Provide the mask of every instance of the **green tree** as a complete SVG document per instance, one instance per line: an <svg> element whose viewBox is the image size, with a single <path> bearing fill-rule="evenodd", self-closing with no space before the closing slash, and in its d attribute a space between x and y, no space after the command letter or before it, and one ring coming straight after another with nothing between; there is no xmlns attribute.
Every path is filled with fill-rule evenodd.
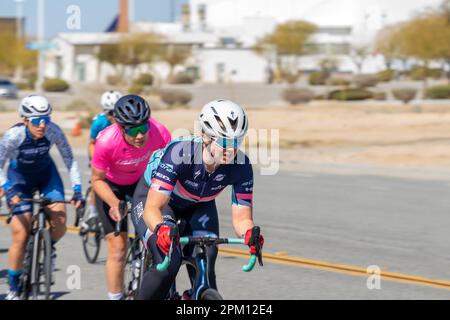
<svg viewBox="0 0 450 320"><path fill-rule="evenodd" d="M120 37L117 43L112 44L102 45L97 56L100 62L105 62L111 64L115 69L117 74L123 79L126 65L132 68L132 76L129 80L128 83L134 78L134 74L137 67L142 64L149 64L157 60L161 55L162 37L154 33L142 33L140 34L128 34Z"/></svg>
<svg viewBox="0 0 450 320"><path fill-rule="evenodd" d="M428 69L430 61L437 60L444 60L450 62L450 25L446 16L435 11L420 14L403 26L401 34L404 39L404 43L403 50L406 55L422 61L424 67ZM424 84L425 90L427 86L427 80L425 77Z"/></svg>
<svg viewBox="0 0 450 320"><path fill-rule="evenodd" d="M36 72L37 64L37 52L26 49L26 45L27 39L18 39L14 33L8 32L2 32L0 35L0 48L3 48L0 51L0 73L9 75L13 75L17 68L22 68L26 71L26 75L29 76L34 72Z"/></svg>
<svg viewBox="0 0 450 320"><path fill-rule="evenodd" d="M386 69L390 70L395 59L399 59L404 61L407 58L404 53L404 39L401 32L402 30L402 24L397 24L395 25L387 26L378 33L376 38L375 47L376 52L383 55L385 60Z"/></svg>
<svg viewBox="0 0 450 320"><path fill-rule="evenodd" d="M312 35L316 32L317 28L315 25L305 21L299 20L291 21L278 25L272 33L267 35L260 39L254 48L257 53L264 53L264 48L273 47L275 48L277 56L277 65L281 70L286 69L291 71L294 70L297 74L299 56L304 55L306 51L306 45L311 38ZM290 61L291 63L283 69L283 61Z"/></svg>
<svg viewBox="0 0 450 320"><path fill-rule="evenodd" d="M175 67L184 63L191 55L191 50L189 46L178 45L174 45L170 44L172 45L167 45L163 50L164 53L161 57L161 59L169 64L170 68L170 70L168 78L171 79L173 76L173 72Z"/></svg>

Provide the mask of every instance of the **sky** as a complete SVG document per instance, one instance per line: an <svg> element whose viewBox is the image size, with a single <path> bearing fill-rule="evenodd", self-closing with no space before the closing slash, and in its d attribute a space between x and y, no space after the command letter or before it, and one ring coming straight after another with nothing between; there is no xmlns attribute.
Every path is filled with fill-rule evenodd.
<svg viewBox="0 0 450 320"><path fill-rule="evenodd" d="M73 5L79 6L81 10L81 29L76 32L104 32L118 12L119 0L45 0L45 32L47 39L61 32L69 32L66 26L66 21L69 16L66 12L68 6ZM139 21L169 21L171 13L170 6L171 0L135 0L135 19ZM27 35L32 36L36 34L37 27L36 15L37 17L37 0L24 0L24 15L26 18L26 31ZM0 17L15 17L16 13L16 5L14 0L0 0ZM179 15L181 4L187 2L187 0L173 0L177 5L177 15Z"/></svg>
<svg viewBox="0 0 450 320"><path fill-rule="evenodd" d="M51 38L60 32L71 32L65 25L69 16L66 12L67 8L71 5L76 5L80 7L81 13L81 29L74 31L79 32L104 32L118 12L119 0L45 0L45 33L47 38ZM176 4L176 16L178 17L180 12L181 4L188 2L188 0L134 0L135 4L135 21L169 21L171 14L170 5L172 1ZM364 6L370 7L371 2L385 8L390 8L387 10L389 17L393 20L392 22L409 18L414 11L429 6L435 6L443 0L364 0ZM34 36L36 33L37 0L24 0L24 12L26 19L26 32L28 36ZM0 0L0 17L8 16L13 18L16 13L16 7L15 0ZM345 1L341 0L314 0L319 5L327 4L335 8L325 13L333 15L336 14L335 10ZM290 0L293 1L303 1L301 0Z"/></svg>

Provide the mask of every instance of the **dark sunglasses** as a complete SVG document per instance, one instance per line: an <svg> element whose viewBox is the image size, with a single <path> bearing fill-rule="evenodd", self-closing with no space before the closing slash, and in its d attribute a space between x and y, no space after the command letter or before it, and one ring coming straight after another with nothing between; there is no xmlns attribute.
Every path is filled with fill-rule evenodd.
<svg viewBox="0 0 450 320"><path fill-rule="evenodd" d="M124 130L127 135L131 137L135 137L140 133L145 134L148 132L149 128L148 122L143 124L135 127L124 127Z"/></svg>

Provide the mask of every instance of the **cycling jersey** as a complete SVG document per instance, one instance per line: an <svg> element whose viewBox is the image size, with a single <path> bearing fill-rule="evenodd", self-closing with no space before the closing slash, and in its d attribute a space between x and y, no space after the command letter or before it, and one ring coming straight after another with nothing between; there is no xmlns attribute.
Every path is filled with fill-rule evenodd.
<svg viewBox="0 0 450 320"><path fill-rule="evenodd" d="M64 162L70 173L70 177L73 189L77 191L81 192L81 181L80 174L77 163L74 159L72 151L62 130L55 123L51 122L47 125L44 137L40 139L35 140L29 131L23 123L18 124L6 131L3 138L0 143L0 184L6 191L13 186L7 178L3 169L6 159L10 159L9 166L24 175L35 175L49 168L54 163L49 153L52 146L56 144Z"/></svg>
<svg viewBox="0 0 450 320"><path fill-rule="evenodd" d="M165 256L158 247L156 234L149 230L143 218L144 210L149 188L162 193L170 197L168 205L161 209L164 219L181 220L180 235L206 236L219 237L219 222L215 199L227 185L232 185L232 204L240 206L252 206L253 178L253 171L248 157L239 150L233 163L219 166L213 173L208 173L203 162L203 142L201 137L191 137L172 141L166 148L154 152L143 176L137 186L133 198L133 205L131 217L137 234L151 253L154 264L162 262ZM155 272L151 269L144 274L138 299L164 299L179 270L181 263L181 253L176 246L171 257L171 263L166 273ZM207 274L209 283L212 288L216 288L215 263L218 251L217 246L205 248L208 263L204 270ZM185 256L191 256L194 249L192 245L186 245L183 250ZM191 281L195 281L193 269L188 266L188 270Z"/></svg>
<svg viewBox="0 0 450 320"><path fill-rule="evenodd" d="M149 159L152 153L156 150L164 147L171 141L171 136L167 128L153 118L148 121L150 126L148 139L143 147L137 148L128 144L123 136L121 129L118 124L114 124L100 132L96 140L95 149L92 161L92 166L98 170L102 171L106 171L106 179L118 185L130 185L137 182L144 172Z"/></svg>
<svg viewBox="0 0 450 320"><path fill-rule="evenodd" d="M145 179L147 183L152 189L162 193L170 197L169 205L176 208L181 208L189 206L197 202L203 202L210 201L216 198L226 186L232 185L232 205L252 206L253 184L253 173L252 166L247 156L239 150L233 163L219 166L213 173L208 173L203 162L202 140L199 136L195 138L181 139L172 141L165 149L156 151L152 156L144 174Z"/></svg>
<svg viewBox="0 0 450 320"><path fill-rule="evenodd" d="M93 118L90 130L90 138L95 141L96 140L99 133L103 130L110 126L111 124L107 117L104 113L99 113Z"/></svg>

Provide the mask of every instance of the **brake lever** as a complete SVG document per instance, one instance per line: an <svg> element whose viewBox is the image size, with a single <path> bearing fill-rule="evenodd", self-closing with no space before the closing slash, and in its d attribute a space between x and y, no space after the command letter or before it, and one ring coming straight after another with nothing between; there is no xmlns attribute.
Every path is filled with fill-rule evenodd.
<svg viewBox="0 0 450 320"><path fill-rule="evenodd" d="M260 266L263 266L262 255L259 238L260 238L260 227L258 226L254 226L252 232L252 238L255 239L255 245L257 253L258 262Z"/></svg>

